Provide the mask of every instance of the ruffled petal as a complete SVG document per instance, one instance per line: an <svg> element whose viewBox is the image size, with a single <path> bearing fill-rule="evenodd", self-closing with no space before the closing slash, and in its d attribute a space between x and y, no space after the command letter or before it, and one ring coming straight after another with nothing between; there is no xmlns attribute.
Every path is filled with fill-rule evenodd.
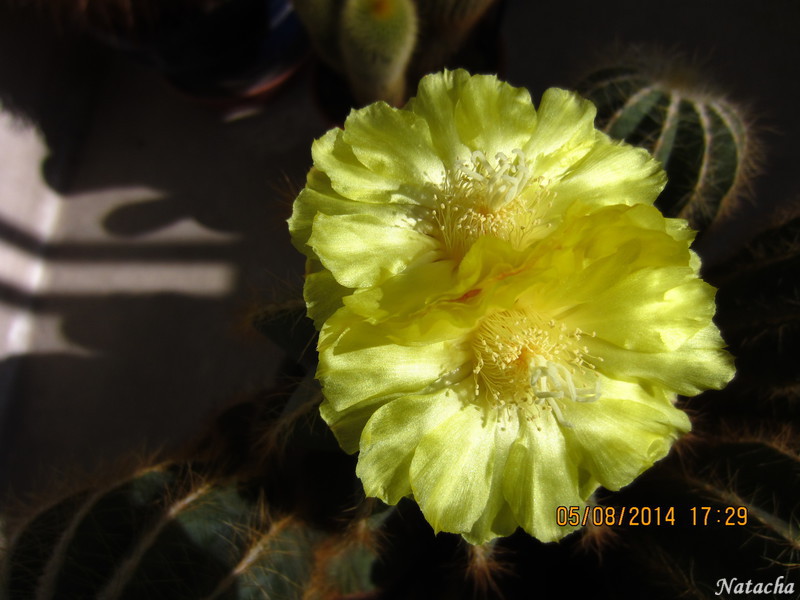
<svg viewBox="0 0 800 600"><path fill-rule="evenodd" d="M633 148L620 142L612 141L598 131L595 143L585 155L569 167L564 173L552 186L554 204L551 210L557 213L576 200L595 206L602 206L616 204L652 204L666 184L666 175L658 162L645 149Z"/></svg>
<svg viewBox="0 0 800 600"><path fill-rule="evenodd" d="M549 410L542 410L538 417L530 421L523 418L518 437L510 449L503 482L503 492L517 520L525 530L543 542L556 541L571 532L576 527L556 525L556 510L558 506L582 506L585 499L581 493L581 477L575 448L568 444L555 418Z"/></svg>
<svg viewBox="0 0 800 600"><path fill-rule="evenodd" d="M498 537L511 535L517 528L518 524L508 503L503 493L503 485L508 457L511 446L518 434L519 424L515 418L496 425L494 444L495 448L494 461L489 467L491 472L490 494L483 512L469 531L462 532L462 536L469 543L479 545Z"/></svg>
<svg viewBox="0 0 800 600"><path fill-rule="evenodd" d="M383 174L373 171L362 163L353 151L352 147L343 140L344 132L340 129L332 129L312 144L312 156L315 167L329 176L331 188L338 194L352 201L377 204L391 204L395 203L416 205L424 198L423 189L418 186L409 188L406 181L402 181L392 178L386 178Z"/></svg>
<svg viewBox="0 0 800 600"><path fill-rule="evenodd" d="M336 281L330 271L326 270L318 260L307 260L306 275L303 293L307 308L307 314L314 322L316 329L320 330L327 319L343 306L343 298L352 293L352 289L344 287Z"/></svg>
<svg viewBox="0 0 800 600"><path fill-rule="evenodd" d="M500 152L509 155L516 149L520 149L527 145L537 128L537 116L528 91L524 88L515 88L493 76L477 75L465 80L461 79L462 89L454 111L454 119L459 138L471 151L479 151L488 157L493 158Z"/></svg>
<svg viewBox="0 0 800 600"><path fill-rule="evenodd" d="M585 303L577 307L570 316L569 323L625 349L646 352L676 351L690 338L710 324L714 311L714 288L698 279L691 278L691 270L684 268L644 269L628 276L616 285L608 286L606 290L597 294L594 301Z"/></svg>
<svg viewBox="0 0 800 600"><path fill-rule="evenodd" d="M424 205L431 205L433 185L441 182L445 171L441 160L434 150L427 121L410 111L393 108L382 102L378 102L361 109L352 111L346 120L341 140L352 149L352 153L360 163L386 181L395 183L397 191L412 202Z"/></svg>
<svg viewBox="0 0 800 600"><path fill-rule="evenodd" d="M307 176L306 186L294 201L292 215L288 221L290 233L295 247L302 252L308 254L312 250L306 245L311 234L314 219L319 213L331 216L342 215L368 215L388 227L412 226L410 224L425 216L426 212L417 206L405 204L382 204L356 201L342 196L333 189L328 175L312 167Z"/></svg>
<svg viewBox="0 0 800 600"><path fill-rule="evenodd" d="M475 406L466 405L422 438L411 462L410 474L413 493L424 515L435 531L444 531L464 534L470 532L485 513L489 504L493 505L485 522L490 522L502 506L500 490L492 487L496 469L502 469L513 436L498 425L494 412L485 413ZM489 531L490 526L481 525L477 534L484 535Z"/></svg>
<svg viewBox="0 0 800 600"><path fill-rule="evenodd" d="M425 76L421 79L416 97L410 99L405 108L421 117L427 122L433 147L445 165L452 165L458 160L462 160L469 155L471 151L460 137L454 118L455 109L464 88L471 75L463 70L445 71L443 73Z"/></svg>
<svg viewBox="0 0 800 600"><path fill-rule="evenodd" d="M680 435L689 431L691 424L686 414L674 406L662 391L656 390L652 396L637 385L610 380L603 380L601 398L594 402L561 402L561 410L564 420L570 425L562 430L567 443L579 449L579 461L605 488L617 490L629 483L658 460L666 456L672 444Z"/></svg>
<svg viewBox="0 0 800 600"><path fill-rule="evenodd" d="M708 389L722 389L732 378L735 373L732 356L723 349L724 343L716 327L711 322L673 351L657 352L644 352L622 348L598 337L593 339L584 338L592 356L602 358L593 360L599 372L610 378L649 385L656 383L670 390L686 396L694 396Z"/></svg>
<svg viewBox="0 0 800 600"><path fill-rule="evenodd" d="M320 404L320 414L332 431L342 449L347 453L352 454L358 451L362 431L373 414L383 406L392 401L391 397L378 397L357 403L340 411L335 409L332 403L326 399Z"/></svg>
<svg viewBox="0 0 800 600"><path fill-rule="evenodd" d="M351 288L358 288L375 286L417 262L433 262L439 254L438 242L429 236L418 232L409 226L388 226L380 219L368 214L341 215L333 217L320 213L314 219L313 231L308 243L324 265L341 285Z"/></svg>
<svg viewBox="0 0 800 600"><path fill-rule="evenodd" d="M389 504L395 504L403 497L412 494L410 475L411 461L422 438L428 433L463 407L463 402L454 389L447 388L425 395L412 395L393 400L374 412L364 428L361 436L357 475L362 480L367 496L377 497Z"/></svg>
<svg viewBox="0 0 800 600"><path fill-rule="evenodd" d="M533 136L521 147L526 156L531 162L531 169L538 176L550 179L556 178L567 170L590 151L595 142L594 119L597 111L592 103L581 98L576 94L562 89L552 88L544 92L538 111L538 122Z"/></svg>
<svg viewBox="0 0 800 600"><path fill-rule="evenodd" d="M459 342L447 341L421 346L405 346L394 344L388 339L385 329L354 319L345 306L328 319L320 335L318 377L322 384L325 396L335 410L341 412L358 403L379 398L390 398L406 394L426 393L439 378L455 370L469 360L469 356Z"/></svg>

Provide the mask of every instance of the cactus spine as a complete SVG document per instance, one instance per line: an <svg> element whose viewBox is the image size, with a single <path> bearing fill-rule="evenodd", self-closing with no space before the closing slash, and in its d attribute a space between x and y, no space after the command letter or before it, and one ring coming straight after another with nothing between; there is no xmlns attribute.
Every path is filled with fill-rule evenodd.
<svg viewBox="0 0 800 600"><path fill-rule="evenodd" d="M758 160L758 153L752 129L743 111L720 95L712 93L693 83L699 77L678 67L661 67L659 60L653 59L652 63L637 59L597 71L578 85L578 90L597 105L597 125L613 137L647 148L664 165L669 181L656 204L667 216L686 218L695 229L704 230L718 214L726 212L747 191Z"/></svg>
<svg viewBox="0 0 800 600"><path fill-rule="evenodd" d="M372 530L384 522L368 515L359 516L344 532L324 532L291 515L275 516L262 496L248 493L246 487L202 476L184 465L170 464L146 469L115 485L79 493L34 516L12 541L4 571L9 598L96 598L106 600L126 598L231 598L235 599L325 597L371 589L368 573L376 554Z"/></svg>
<svg viewBox="0 0 800 600"><path fill-rule="evenodd" d="M405 73L416 41L417 29L416 7L411 0L347 0L342 13L340 28L340 42L342 54L351 89L357 101L364 104L376 99L384 100L393 105L400 105L405 97Z"/></svg>

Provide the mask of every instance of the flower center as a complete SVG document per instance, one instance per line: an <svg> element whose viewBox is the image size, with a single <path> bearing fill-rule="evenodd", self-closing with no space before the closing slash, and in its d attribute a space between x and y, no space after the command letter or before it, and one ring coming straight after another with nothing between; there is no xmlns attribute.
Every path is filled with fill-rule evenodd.
<svg viewBox="0 0 800 600"><path fill-rule="evenodd" d="M461 259L477 239L484 236L491 236L507 240L520 249L542 236L542 231L551 225L541 217L549 206L549 193L546 188L547 182L544 178L533 178L524 154L521 150L515 149L510 157L501 152L496 154L494 161L489 160L481 151L474 151L469 160L459 161L447 172L445 179L436 195L436 207L433 211L433 218L438 230L435 234L439 237L449 254L457 259Z"/></svg>
<svg viewBox="0 0 800 600"><path fill-rule="evenodd" d="M535 419L541 410L552 410L562 425L571 426L562 416L560 403L565 401L582 402L595 401L599 395L599 376L594 370L594 365L587 361L589 349L580 345L580 339L586 334L579 329L570 332L564 324L559 325L554 321L545 322L541 316L530 310L515 310L493 313L483 319L472 338L472 348L475 357L474 376L476 398L484 399L491 406L509 415L516 412L529 420Z"/></svg>

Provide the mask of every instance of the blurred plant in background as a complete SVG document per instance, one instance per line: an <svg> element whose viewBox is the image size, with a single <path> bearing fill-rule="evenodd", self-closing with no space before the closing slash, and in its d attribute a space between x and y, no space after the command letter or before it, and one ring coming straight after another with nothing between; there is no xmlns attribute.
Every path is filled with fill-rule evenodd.
<svg viewBox="0 0 800 600"><path fill-rule="evenodd" d="M403 103L422 75L453 65L451 61L468 41L471 33L494 5L499 4L496 0L294 0L295 7L307 29L319 58L348 81L354 99L361 106L381 99L397 107Z"/></svg>

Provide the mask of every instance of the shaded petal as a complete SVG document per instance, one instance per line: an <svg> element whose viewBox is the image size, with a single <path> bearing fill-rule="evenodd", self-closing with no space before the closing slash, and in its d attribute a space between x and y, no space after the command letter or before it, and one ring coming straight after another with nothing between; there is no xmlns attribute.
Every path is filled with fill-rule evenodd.
<svg viewBox="0 0 800 600"><path fill-rule="evenodd" d="M410 472L413 493L426 519L436 531L463 533L470 532L487 510L487 505L496 501L501 490L492 488L495 468L501 468L513 437L507 436L498 423L493 411L485 412L473 405L467 405L423 437L412 460ZM498 506L490 511L495 512L502 507Z"/></svg>
<svg viewBox="0 0 800 600"><path fill-rule="evenodd" d="M666 184L666 175L658 162L644 149L632 147L621 142L612 141L606 136L598 132L595 143L586 155L570 166L552 187L555 194L552 212L560 212L569 204L576 200L592 205L633 204L652 204Z"/></svg>
<svg viewBox="0 0 800 600"><path fill-rule="evenodd" d="M358 403L338 412L327 399L320 404L320 414L331 429L342 449L347 453L352 454L358 451L361 434L366 424L375 412L392 400L390 398L380 397Z"/></svg>
<svg viewBox="0 0 800 600"><path fill-rule="evenodd" d="M644 352L678 351L686 341L710 323L714 313L715 288L693 277L688 267L678 268L643 269L626 277L616 285L609 286L604 292L598 293L593 300L578 307L570 314L569 323L589 332L596 332L597 336L622 348Z"/></svg>
<svg viewBox="0 0 800 600"><path fill-rule="evenodd" d="M385 328L368 324L355 317L344 307L327 320L320 335L319 348L320 360L316 375L322 383L325 396L336 411L343 411L360 402L373 399L425 392L441 377L455 370L471 358L458 342L446 341L419 346L405 346L392 343L387 337Z"/></svg>
<svg viewBox="0 0 800 600"><path fill-rule="evenodd" d="M374 172L362 163L354 153L352 147L343 140L344 131L340 129L332 129L312 144L312 155L315 167L326 174L334 191L343 197L353 201L377 204L402 203L407 204L417 204L422 193L420 188L409 190L405 186L406 182L386 177L383 173ZM413 192L409 197L399 191L403 185L405 192Z"/></svg>
<svg viewBox="0 0 800 600"><path fill-rule="evenodd" d="M663 391L655 390L653 395L648 394L639 385L604 379L602 383L602 397L594 402L561 402L560 406L564 419L571 426L563 428L563 434L570 445L580 449L580 461L602 485L611 490L618 490L666 455L675 440L682 434L690 430L691 425L687 415L673 405Z"/></svg>
<svg viewBox="0 0 800 600"><path fill-rule="evenodd" d="M602 361L592 359L598 371L610 378L649 385L656 381L668 389L687 396L694 396L708 389L722 389L732 378L735 373L732 356L723 349L724 343L715 325L711 323L686 340L679 348L672 351L658 352L643 352L625 349L600 338L584 338L586 344L589 348L591 357L601 357Z"/></svg>
<svg viewBox="0 0 800 600"><path fill-rule="evenodd" d="M506 422L497 424L494 443L495 447L494 462L490 467L491 473L490 494L483 512L469 531L461 533L468 543L479 545L498 537L511 535L517 528L518 524L511 509L503 493L503 485L508 457L511 446L518 434L519 425L516 419L511 419Z"/></svg>
<svg viewBox="0 0 800 600"><path fill-rule="evenodd" d="M392 108L383 102L377 102L364 108L352 111L346 120L342 141L350 147L354 156L368 169L385 179L396 183L395 188L415 203L431 205L431 184L441 183L446 169L434 150L428 125L424 119L410 111Z"/></svg>
<svg viewBox="0 0 800 600"><path fill-rule="evenodd" d="M413 395L392 400L374 412L364 428L360 440L360 451L356 473L363 483L366 495L379 498L389 504L395 504L403 497L412 493L409 471L412 459L421 440L426 434L463 407L463 402L454 390L448 388L424 395Z"/></svg>
<svg viewBox="0 0 800 600"><path fill-rule="evenodd" d="M532 164L532 169L535 174L549 178L556 178L590 151L595 141L594 119L597 111L592 103L581 98L575 93L551 87L544 94L538 110L538 122L533 136L521 148Z"/></svg>
<svg viewBox="0 0 800 600"><path fill-rule="evenodd" d="M528 91L524 88L516 88L489 75L476 75L466 80L461 80L462 89L455 108L454 119L459 138L472 151L481 151L488 157L493 159L500 152L510 155L513 150L523 148L531 139L537 129L537 115Z"/></svg>
<svg viewBox="0 0 800 600"><path fill-rule="evenodd" d="M288 221L293 243L297 249L308 255L312 251L306 245L310 236L314 219L320 213L327 215L369 215L388 227L411 226L418 218L424 218L426 211L417 206L405 204L380 204L356 201L343 197L332 188L328 175L313 167L308 173L306 186L294 201L292 215Z"/></svg>
<svg viewBox="0 0 800 600"><path fill-rule="evenodd" d="M354 288L374 286L418 261L425 262L433 261L437 257L439 244L435 239L416 231L410 226L387 226L385 222L371 215L361 214L330 216L321 213L315 217L313 231L307 243L319 257L323 265L330 270L336 280L345 287Z"/></svg>
<svg viewBox="0 0 800 600"><path fill-rule="evenodd" d="M343 306L343 298L352 293L352 289L344 287L336 281L330 271L325 270L321 263L316 260L308 260L306 266L306 275L303 293L307 308L308 316L314 320L315 327L320 330L327 319Z"/></svg>
<svg viewBox="0 0 800 600"><path fill-rule="evenodd" d="M405 108L425 119L428 125L434 149L446 165L452 165L457 160L464 159L471 153L471 149L466 146L460 136L454 120L455 107L462 93L463 88L471 76L467 71L460 69L426 76L421 79L416 97L410 99Z"/></svg>
<svg viewBox="0 0 800 600"><path fill-rule="evenodd" d="M567 443L560 427L550 410L542 410L538 417L529 422L520 416L521 422L518 439L511 446L503 482L503 492L517 520L526 531L543 542L558 540L576 528L571 526L557 526L556 521L556 510L558 506L582 506L585 498L581 494L581 480L575 448Z"/></svg>

